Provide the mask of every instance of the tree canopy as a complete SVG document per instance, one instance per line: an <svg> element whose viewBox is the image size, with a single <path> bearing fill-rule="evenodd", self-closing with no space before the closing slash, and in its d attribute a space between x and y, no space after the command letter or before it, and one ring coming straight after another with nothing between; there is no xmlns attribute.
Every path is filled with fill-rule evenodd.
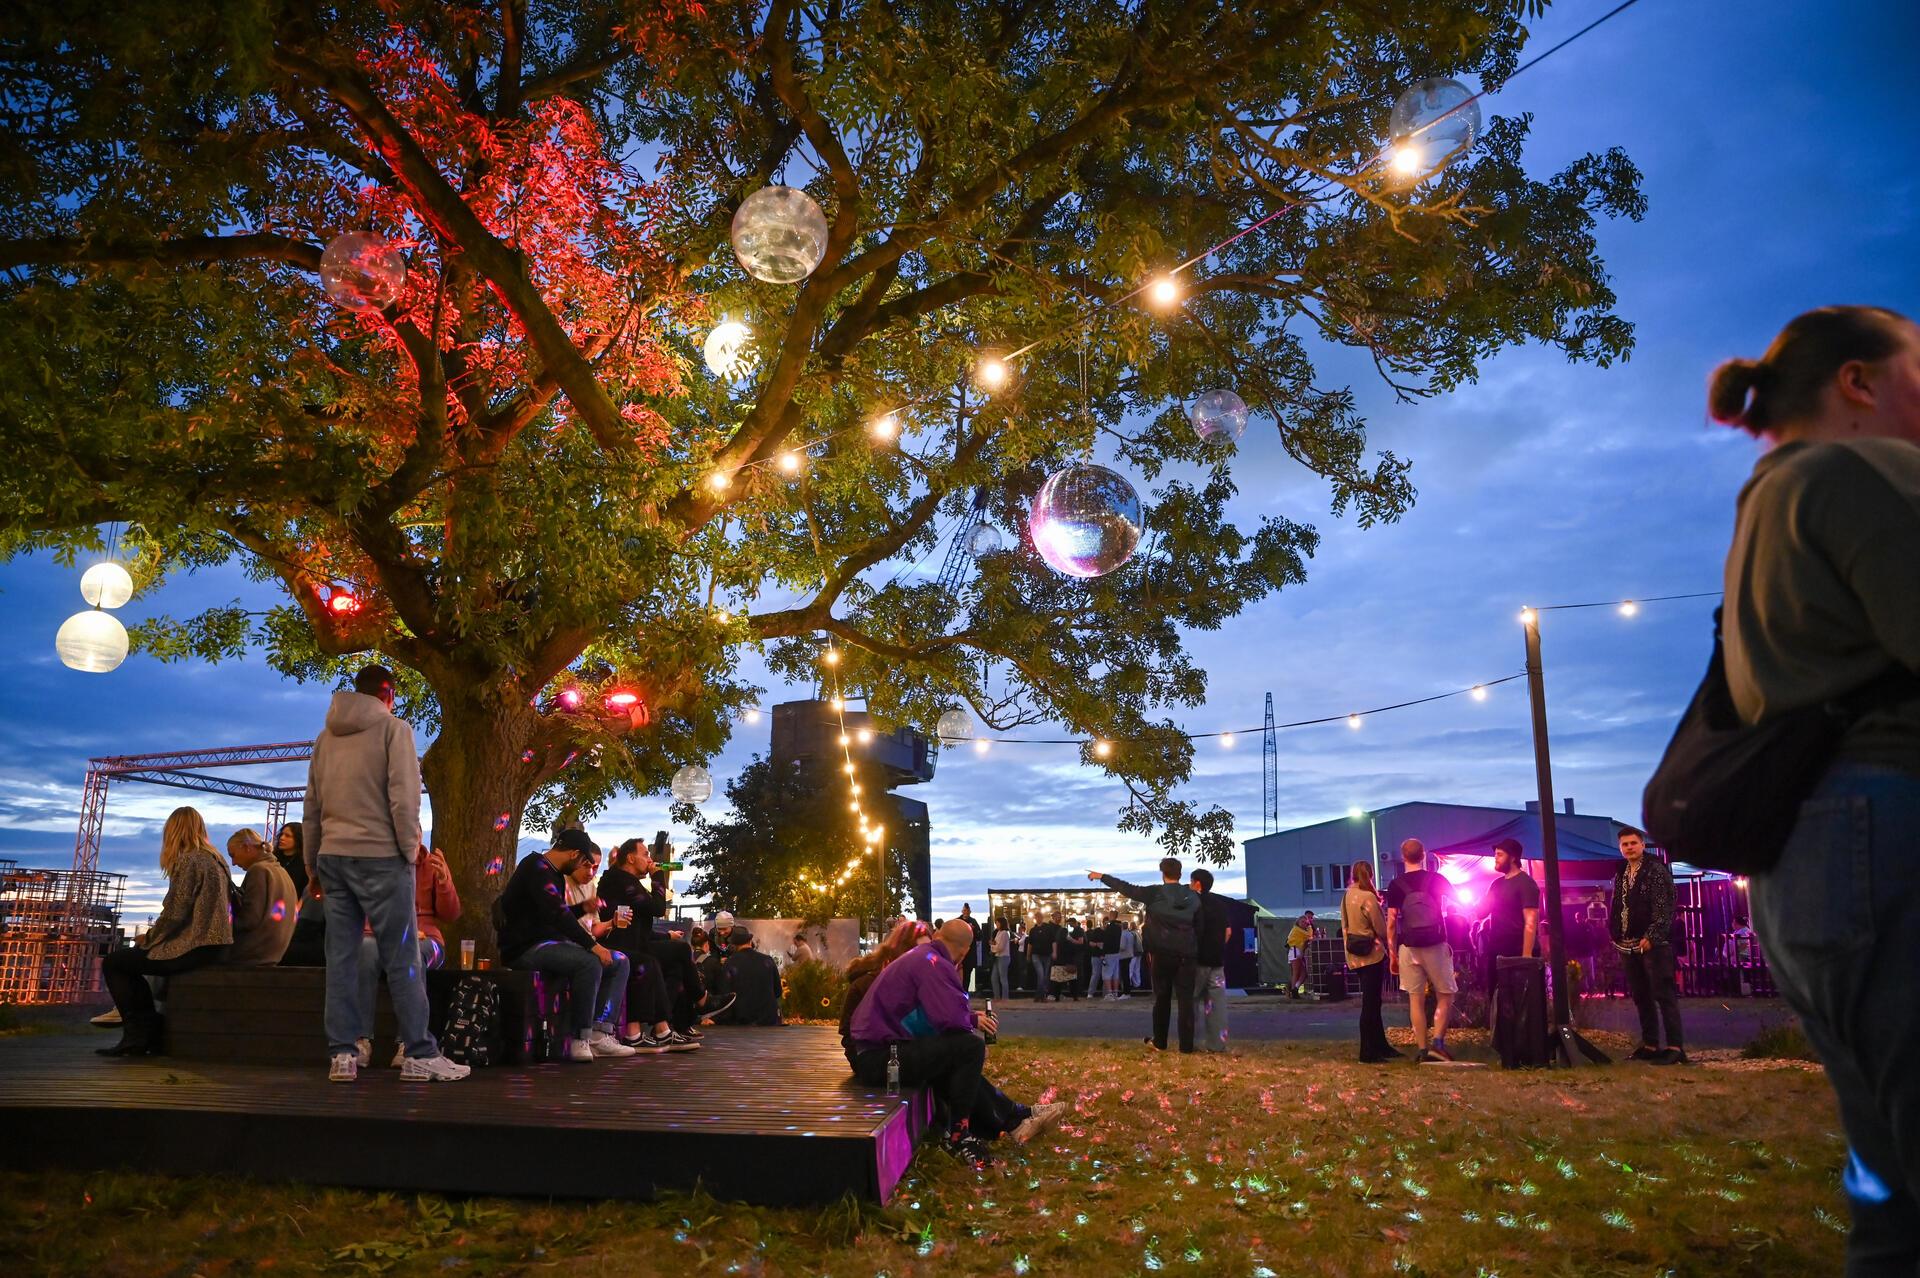
<svg viewBox="0 0 1920 1278"><path fill-rule="evenodd" d="M1122 824L1217 862L1230 855L1230 817L1180 798L1192 754L1177 717L1207 691L1181 640L1304 578L1317 539L1306 512L1231 523L1235 451L1197 438L1181 409L1204 390L1237 387L1261 422L1240 449L1277 448L1325 481L1333 513L1390 522L1415 500L1407 459L1369 452L1353 389L1320 372L1331 352L1359 350L1403 399L1464 384L1501 347L1542 342L1603 366L1631 349L1595 246L1597 219L1642 214L1637 171L1617 149L1536 178L1522 165L1528 118L1494 118L1471 153L1418 187L1393 183L1376 162L1395 94L1420 76L1465 75L1495 90L1516 64L1537 0L1458 0L1414 6L971 0L741 4L227 0L161 8L17 1L0 35L0 424L13 464L0 473L0 549L96 547L105 522L129 524L144 594L164 610L168 575L233 559L285 590L284 605L148 620L135 644L163 660L263 651L278 670L311 679L377 652L408 674L406 713L439 734L424 767L439 829L466 883L515 836L523 811L660 789L675 766L716 752L755 693L738 674L742 652L758 648L778 676L810 682L831 642L842 687L877 715L931 729L940 711L964 704L995 730L1047 719L1122 745L1098 765L1130 788ZM1086 581L1055 574L1023 543L1026 505L1048 471L1091 453L1142 484L1149 540L1126 569ZM728 227L743 198L782 179L817 199L830 227L823 261L797 286L758 283L734 261ZM347 230L373 231L405 252L405 291L379 312L335 305L315 275L326 244ZM951 590L906 572L977 499L1007 542ZM709 376L699 346L722 315L752 327L750 375ZM1263 218L1271 220L1186 272L1183 303L1161 314L1133 295L1144 281ZM982 351L1021 352L1006 390L984 395L970 380ZM645 710L605 713L601 692L633 688ZM904 432L879 442L866 427L884 413Z"/></svg>

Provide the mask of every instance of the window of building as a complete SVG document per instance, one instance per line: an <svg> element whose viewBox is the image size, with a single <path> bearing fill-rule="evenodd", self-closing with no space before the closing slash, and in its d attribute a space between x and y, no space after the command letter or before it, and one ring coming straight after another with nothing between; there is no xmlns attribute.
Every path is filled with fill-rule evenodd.
<svg viewBox="0 0 1920 1278"><path fill-rule="evenodd" d="M1351 865L1343 863L1329 865L1329 880L1337 891L1343 891L1351 884Z"/></svg>
<svg viewBox="0 0 1920 1278"><path fill-rule="evenodd" d="M1302 891L1307 893L1322 892L1326 889L1326 881L1325 867L1318 864L1301 865L1302 881Z"/></svg>

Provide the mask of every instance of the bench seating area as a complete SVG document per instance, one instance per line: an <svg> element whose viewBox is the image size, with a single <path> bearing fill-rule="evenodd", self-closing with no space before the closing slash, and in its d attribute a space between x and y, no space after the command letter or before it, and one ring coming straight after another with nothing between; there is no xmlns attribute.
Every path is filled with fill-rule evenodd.
<svg viewBox="0 0 1920 1278"><path fill-rule="evenodd" d="M328 1044L324 1030L325 968L308 967L244 968L217 966L168 977L163 997L167 1052L182 1059L275 1064L311 1065L326 1058ZM565 1052L568 990L538 973L503 970L472 972L444 969L425 973L430 1006L430 1028L437 1037L444 1028L454 987L463 975L487 980L499 989L501 1013L494 1060L502 1065L534 1063L544 1042L549 1059ZM395 1023L384 979L378 993L374 1040L377 1066L391 1059ZM550 1034L542 1034L542 1025L554 1027Z"/></svg>

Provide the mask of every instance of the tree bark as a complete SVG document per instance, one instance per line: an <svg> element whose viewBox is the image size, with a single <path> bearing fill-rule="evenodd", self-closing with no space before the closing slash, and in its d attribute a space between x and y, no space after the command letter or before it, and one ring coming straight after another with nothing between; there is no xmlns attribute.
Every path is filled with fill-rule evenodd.
<svg viewBox="0 0 1920 1278"><path fill-rule="evenodd" d="M439 734L422 759L422 772L431 802L433 844L444 851L463 906L460 918L445 929L452 961L457 962L458 940L473 939L479 956L497 957L491 907L516 865L521 815L534 790L535 765L523 762L521 757L538 732L538 716L518 693L488 687L435 688L442 714Z"/></svg>

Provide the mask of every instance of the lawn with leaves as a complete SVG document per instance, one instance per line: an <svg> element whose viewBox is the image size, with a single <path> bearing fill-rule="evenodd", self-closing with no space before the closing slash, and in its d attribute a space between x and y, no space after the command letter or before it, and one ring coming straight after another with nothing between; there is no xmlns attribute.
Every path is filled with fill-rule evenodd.
<svg viewBox="0 0 1920 1278"><path fill-rule="evenodd" d="M1138 1045L1036 1039L1003 1042L990 1053L990 1071L1016 1097L1066 1099L1072 1111L1056 1131L981 1171L925 1149L888 1209L845 1203L822 1210L766 1210L682 1197L651 1204L462 1200L122 1174L0 1174L0 1271L94 1276L303 1272L837 1275L1059 1274L1280 1275L1688 1275L1833 1273L1840 1270L1845 1210L1838 1185L1844 1150L1824 1075L1800 1062L1742 1060L1729 1051L1690 1067L1617 1066L1566 1073L1415 1065L1360 1067L1335 1045L1260 1044L1225 1058L1151 1054ZM768 1166L768 1176L807 1176L798 1166Z"/></svg>

